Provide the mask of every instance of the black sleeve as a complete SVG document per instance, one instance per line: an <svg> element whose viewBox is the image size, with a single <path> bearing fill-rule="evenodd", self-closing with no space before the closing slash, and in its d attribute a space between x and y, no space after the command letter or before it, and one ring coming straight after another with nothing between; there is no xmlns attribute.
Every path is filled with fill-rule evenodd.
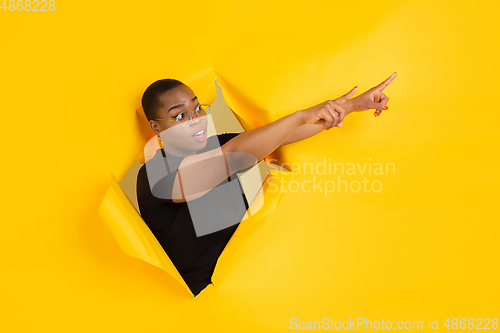
<svg viewBox="0 0 500 333"><path fill-rule="evenodd" d="M147 174L146 166L144 165L142 166L138 174L137 181L137 197L139 208L142 214L145 210L154 209L159 206L162 206L166 203L173 203L172 199L167 196L168 188L172 189L175 175L175 173L168 174L163 178L154 184L150 184ZM161 191L161 186L164 186L164 190ZM160 191L164 193L157 193Z"/></svg>
<svg viewBox="0 0 500 333"><path fill-rule="evenodd" d="M170 224L174 219L177 212L177 205L170 199L162 199L153 195L150 186L147 176L147 171L144 164L139 171L137 181L137 197L140 215L156 237L165 230L169 228Z"/></svg>
<svg viewBox="0 0 500 333"><path fill-rule="evenodd" d="M242 133L222 133L224 134L219 134L217 135L219 140L219 142L221 146L228 142L229 141L233 138L237 136Z"/></svg>

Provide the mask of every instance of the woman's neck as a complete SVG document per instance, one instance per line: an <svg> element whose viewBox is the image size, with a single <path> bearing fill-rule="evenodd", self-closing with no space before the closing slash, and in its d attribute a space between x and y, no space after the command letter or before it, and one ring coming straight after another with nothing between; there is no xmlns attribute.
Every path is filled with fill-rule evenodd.
<svg viewBox="0 0 500 333"><path fill-rule="evenodd" d="M171 147L164 147L164 151L170 155L178 157L185 157L196 154L196 151L186 151L182 150L182 151L173 149L172 151Z"/></svg>

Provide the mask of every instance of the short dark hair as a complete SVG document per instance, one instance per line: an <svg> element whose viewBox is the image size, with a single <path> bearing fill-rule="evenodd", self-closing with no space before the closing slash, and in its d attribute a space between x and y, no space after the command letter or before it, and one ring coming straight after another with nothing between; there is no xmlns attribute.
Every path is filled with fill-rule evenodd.
<svg viewBox="0 0 500 333"><path fill-rule="evenodd" d="M162 105L158 98L161 94L172 89L181 85L185 85L184 83L178 80L174 79L162 79L156 81L149 86L145 91L142 97L142 106L147 119L149 121L158 117L157 114L158 109L162 107Z"/></svg>

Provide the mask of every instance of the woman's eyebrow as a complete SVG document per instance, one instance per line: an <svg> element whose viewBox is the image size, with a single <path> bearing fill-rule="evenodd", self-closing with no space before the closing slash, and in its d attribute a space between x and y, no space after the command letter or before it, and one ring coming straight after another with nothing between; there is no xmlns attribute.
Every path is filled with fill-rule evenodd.
<svg viewBox="0 0 500 333"><path fill-rule="evenodd" d="M178 104L179 105L172 106L168 111L169 113L172 109L182 107L186 106L183 104ZM193 102L197 99L197 96L196 96L190 101Z"/></svg>

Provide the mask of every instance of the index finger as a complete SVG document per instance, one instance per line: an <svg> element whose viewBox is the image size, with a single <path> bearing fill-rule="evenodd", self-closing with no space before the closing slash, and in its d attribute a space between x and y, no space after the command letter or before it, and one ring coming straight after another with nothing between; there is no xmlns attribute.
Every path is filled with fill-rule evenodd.
<svg viewBox="0 0 500 333"><path fill-rule="evenodd" d="M397 73L398 72L394 72L390 77L381 83L377 86L375 88L381 91L387 87L393 80L396 77Z"/></svg>

